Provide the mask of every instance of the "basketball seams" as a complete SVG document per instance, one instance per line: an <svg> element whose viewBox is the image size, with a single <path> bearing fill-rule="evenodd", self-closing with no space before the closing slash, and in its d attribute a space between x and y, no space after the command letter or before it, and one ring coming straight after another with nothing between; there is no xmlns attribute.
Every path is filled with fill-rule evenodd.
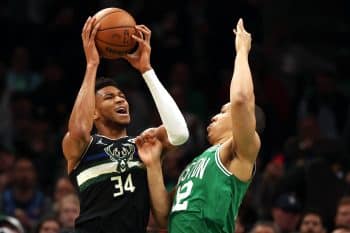
<svg viewBox="0 0 350 233"><path fill-rule="evenodd" d="M95 40L101 42L102 42L107 45L115 47L127 47L130 45L118 45L110 43L100 39L96 38Z"/></svg>
<svg viewBox="0 0 350 233"><path fill-rule="evenodd" d="M99 32L112 29L116 29L129 28L133 28L134 30L134 26L115 26L117 27L112 27L96 30Z"/></svg>
<svg viewBox="0 0 350 233"><path fill-rule="evenodd" d="M135 28L136 22L132 15L126 11L118 8L114 9L113 8L101 13L102 10L96 14L98 18L94 24L94 25L99 24L101 25L96 34L95 40L97 49L102 57L110 59L115 59L131 51L136 45L136 41L131 38L131 35L137 33Z"/></svg>
<svg viewBox="0 0 350 233"><path fill-rule="evenodd" d="M102 20L102 19L111 14L119 12L126 12L124 11L119 9L115 9L117 10L114 10L110 12L109 12L102 16L97 20L96 19L95 25Z"/></svg>

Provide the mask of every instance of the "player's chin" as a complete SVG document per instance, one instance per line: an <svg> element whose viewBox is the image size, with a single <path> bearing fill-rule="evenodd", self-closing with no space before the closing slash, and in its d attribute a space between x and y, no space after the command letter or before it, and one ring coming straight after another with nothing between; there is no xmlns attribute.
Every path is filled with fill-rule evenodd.
<svg viewBox="0 0 350 233"><path fill-rule="evenodd" d="M213 140L212 134L210 134L209 130L207 133L207 139L210 144L212 144Z"/></svg>
<svg viewBox="0 0 350 233"><path fill-rule="evenodd" d="M119 119L121 118L117 119L118 124L127 126L128 124L129 126L131 119L130 121L130 117L126 117L121 119Z"/></svg>

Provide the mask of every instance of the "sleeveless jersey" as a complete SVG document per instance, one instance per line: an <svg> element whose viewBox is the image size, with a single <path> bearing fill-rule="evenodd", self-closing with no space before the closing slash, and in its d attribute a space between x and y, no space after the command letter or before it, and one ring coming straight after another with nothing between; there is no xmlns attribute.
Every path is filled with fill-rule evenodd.
<svg viewBox="0 0 350 233"><path fill-rule="evenodd" d="M141 233L146 232L146 228L148 221L150 205L146 170L138 154L137 148L132 137L125 137L115 140L99 135L93 135L90 143L79 164L70 174L70 178L77 189L80 201L80 214L76 221L76 226L77 232L81 232L132 233ZM91 224L103 226L104 230L100 230L92 229ZM88 231L79 231L79 227L84 228L88 228Z"/></svg>
<svg viewBox="0 0 350 233"><path fill-rule="evenodd" d="M230 233L234 232L235 220L237 216L240 205L250 183L241 181L230 173L222 164L219 155L219 146L213 146L205 151L191 162L180 175L177 186L177 191L173 203L169 221L169 233Z"/></svg>

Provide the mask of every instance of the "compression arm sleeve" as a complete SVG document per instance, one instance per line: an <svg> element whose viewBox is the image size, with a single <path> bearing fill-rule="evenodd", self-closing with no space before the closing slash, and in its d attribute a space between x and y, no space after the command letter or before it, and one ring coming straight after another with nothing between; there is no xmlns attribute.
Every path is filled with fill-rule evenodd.
<svg viewBox="0 0 350 233"><path fill-rule="evenodd" d="M167 132L169 142L173 145L180 145L186 142L189 136L187 125L183 116L177 105L173 99L168 92L161 83L157 77L153 69L151 69L142 74L143 77L150 91L155 102L156 106L161 118L163 124Z"/></svg>

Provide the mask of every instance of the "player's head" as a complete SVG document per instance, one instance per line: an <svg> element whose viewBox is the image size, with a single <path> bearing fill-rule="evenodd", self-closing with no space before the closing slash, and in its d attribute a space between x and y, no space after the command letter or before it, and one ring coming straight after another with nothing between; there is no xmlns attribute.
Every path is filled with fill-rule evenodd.
<svg viewBox="0 0 350 233"><path fill-rule="evenodd" d="M119 88L114 80L110 78L101 77L96 80L95 89L95 97L96 95L95 104L95 112L94 117L95 125L98 129L98 125L102 124L108 127L117 128L125 128L130 122L129 105L125 96L125 95Z"/></svg>
<svg viewBox="0 0 350 233"><path fill-rule="evenodd" d="M211 122L209 126L207 127L208 137L209 142L213 145L219 143L223 142L231 138L232 136L232 124L231 107L231 103L227 103L222 106L220 113L216 114L215 116L211 118ZM260 135L265 127L265 116L262 110L259 106L255 106L256 128L256 130Z"/></svg>

